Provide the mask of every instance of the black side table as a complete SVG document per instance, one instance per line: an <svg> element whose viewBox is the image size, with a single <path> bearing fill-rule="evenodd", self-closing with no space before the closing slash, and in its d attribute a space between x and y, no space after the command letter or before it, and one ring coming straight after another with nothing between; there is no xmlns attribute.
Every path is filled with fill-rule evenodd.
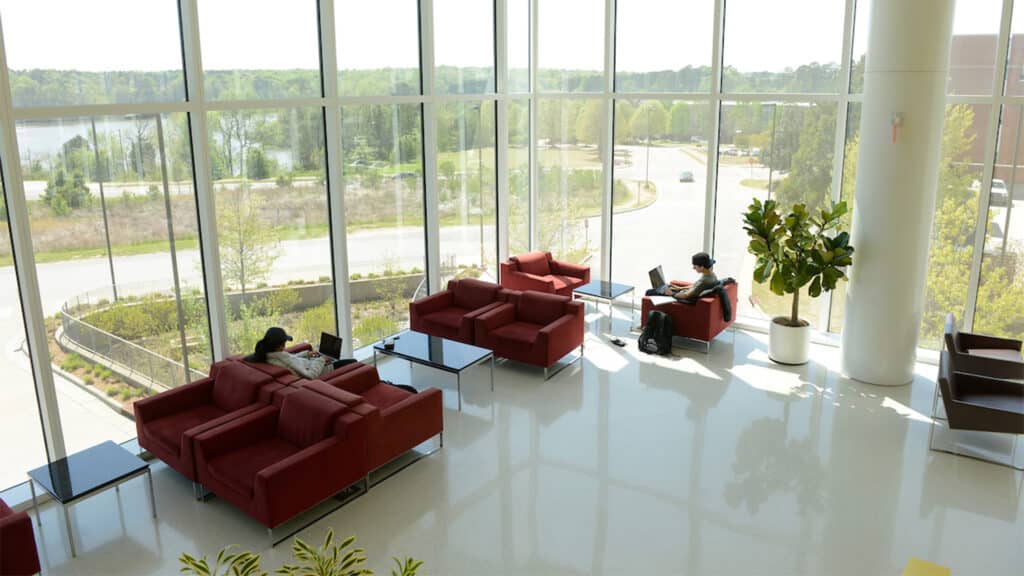
<svg viewBox="0 0 1024 576"><path fill-rule="evenodd" d="M152 479L149 464L113 442L108 441L27 472L28 473L37 523L41 525L35 489L36 482L62 506L66 529L72 557L77 556L68 511L69 506L79 500L113 487L119 489L120 484L143 474L147 475L153 518L157 517Z"/></svg>

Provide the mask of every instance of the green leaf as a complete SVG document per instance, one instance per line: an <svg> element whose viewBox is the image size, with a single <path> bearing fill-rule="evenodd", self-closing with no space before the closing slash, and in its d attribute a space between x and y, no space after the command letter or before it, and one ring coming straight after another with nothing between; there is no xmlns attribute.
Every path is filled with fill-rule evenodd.
<svg viewBox="0 0 1024 576"><path fill-rule="evenodd" d="M821 281L820 277L815 277L811 283L809 287L808 292L811 297L817 297L822 293L821 286Z"/></svg>

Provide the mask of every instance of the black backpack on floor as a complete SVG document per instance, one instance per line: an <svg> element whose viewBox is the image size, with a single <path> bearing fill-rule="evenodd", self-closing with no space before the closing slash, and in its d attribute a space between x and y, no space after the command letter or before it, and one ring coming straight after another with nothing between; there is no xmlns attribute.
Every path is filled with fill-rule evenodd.
<svg viewBox="0 0 1024 576"><path fill-rule="evenodd" d="M671 352L674 329L673 319L664 312L654 310L649 315L646 323L638 342L638 346L641 352L653 354L666 355Z"/></svg>

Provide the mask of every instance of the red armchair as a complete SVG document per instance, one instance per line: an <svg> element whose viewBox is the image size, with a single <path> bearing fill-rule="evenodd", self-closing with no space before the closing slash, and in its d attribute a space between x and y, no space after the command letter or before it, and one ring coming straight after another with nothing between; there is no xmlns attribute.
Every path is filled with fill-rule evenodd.
<svg viewBox="0 0 1024 576"><path fill-rule="evenodd" d="M199 434L257 410L269 402L274 391L283 387L268 375L241 362L223 361L211 365L211 376L133 403L139 444L190 480L197 481L193 450L193 439Z"/></svg>
<svg viewBox="0 0 1024 576"><path fill-rule="evenodd" d="M720 333L733 323L736 314L738 298L737 283L728 281L723 286L730 300L732 313L730 320L726 321L723 314L721 302L717 296L702 297L693 304L675 302L654 306L648 296L642 299L641 322L644 327L651 311L656 310L664 312L672 318L675 335L704 342L707 353L710 349L710 342ZM674 285L689 286L690 282L672 281Z"/></svg>
<svg viewBox="0 0 1024 576"><path fill-rule="evenodd" d="M15 576L37 574L41 571L31 519L27 513L23 512L18 513L9 508L4 501L0 499L0 574Z"/></svg>
<svg viewBox="0 0 1024 576"><path fill-rule="evenodd" d="M269 528L277 526L318 503L366 477L366 422L342 404L329 400L312 391L300 389L286 396L281 407L266 406L219 428L202 433L195 438L197 470L201 483L219 496Z"/></svg>
<svg viewBox="0 0 1024 576"><path fill-rule="evenodd" d="M474 340L473 332L474 318L506 301L500 285L473 279L449 280L447 290L410 302L410 328L415 331L471 344Z"/></svg>
<svg viewBox="0 0 1024 576"><path fill-rule="evenodd" d="M513 297L511 301L483 314L476 319L476 340L475 345L493 350L494 355L546 368L544 377L548 378L548 368L575 348L583 346L584 328L584 305L580 302L575 302L568 296L528 291Z"/></svg>
<svg viewBox="0 0 1024 576"><path fill-rule="evenodd" d="M309 381L303 387L347 405L349 409L365 418L368 430L368 440L367 445L369 470L375 469L437 435L442 435L444 429L442 391L432 387L415 394L381 382L375 367L359 363L358 368L324 381Z"/></svg>
<svg viewBox="0 0 1024 576"><path fill-rule="evenodd" d="M508 261L500 263L500 278L502 286L511 290L523 291L530 290L557 294L570 297L574 288L590 282L590 267L573 264L552 259L550 252L531 252L523 255L510 257Z"/></svg>

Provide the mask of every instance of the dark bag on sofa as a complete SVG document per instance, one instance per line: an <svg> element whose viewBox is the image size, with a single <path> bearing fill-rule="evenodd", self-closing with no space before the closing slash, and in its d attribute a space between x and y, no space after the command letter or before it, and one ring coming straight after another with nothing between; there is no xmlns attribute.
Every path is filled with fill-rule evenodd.
<svg viewBox="0 0 1024 576"><path fill-rule="evenodd" d="M664 312L655 310L650 313L642 333L638 341L638 346L641 352L653 354L665 355L670 353L672 348L672 340L674 332L674 326L672 318Z"/></svg>

